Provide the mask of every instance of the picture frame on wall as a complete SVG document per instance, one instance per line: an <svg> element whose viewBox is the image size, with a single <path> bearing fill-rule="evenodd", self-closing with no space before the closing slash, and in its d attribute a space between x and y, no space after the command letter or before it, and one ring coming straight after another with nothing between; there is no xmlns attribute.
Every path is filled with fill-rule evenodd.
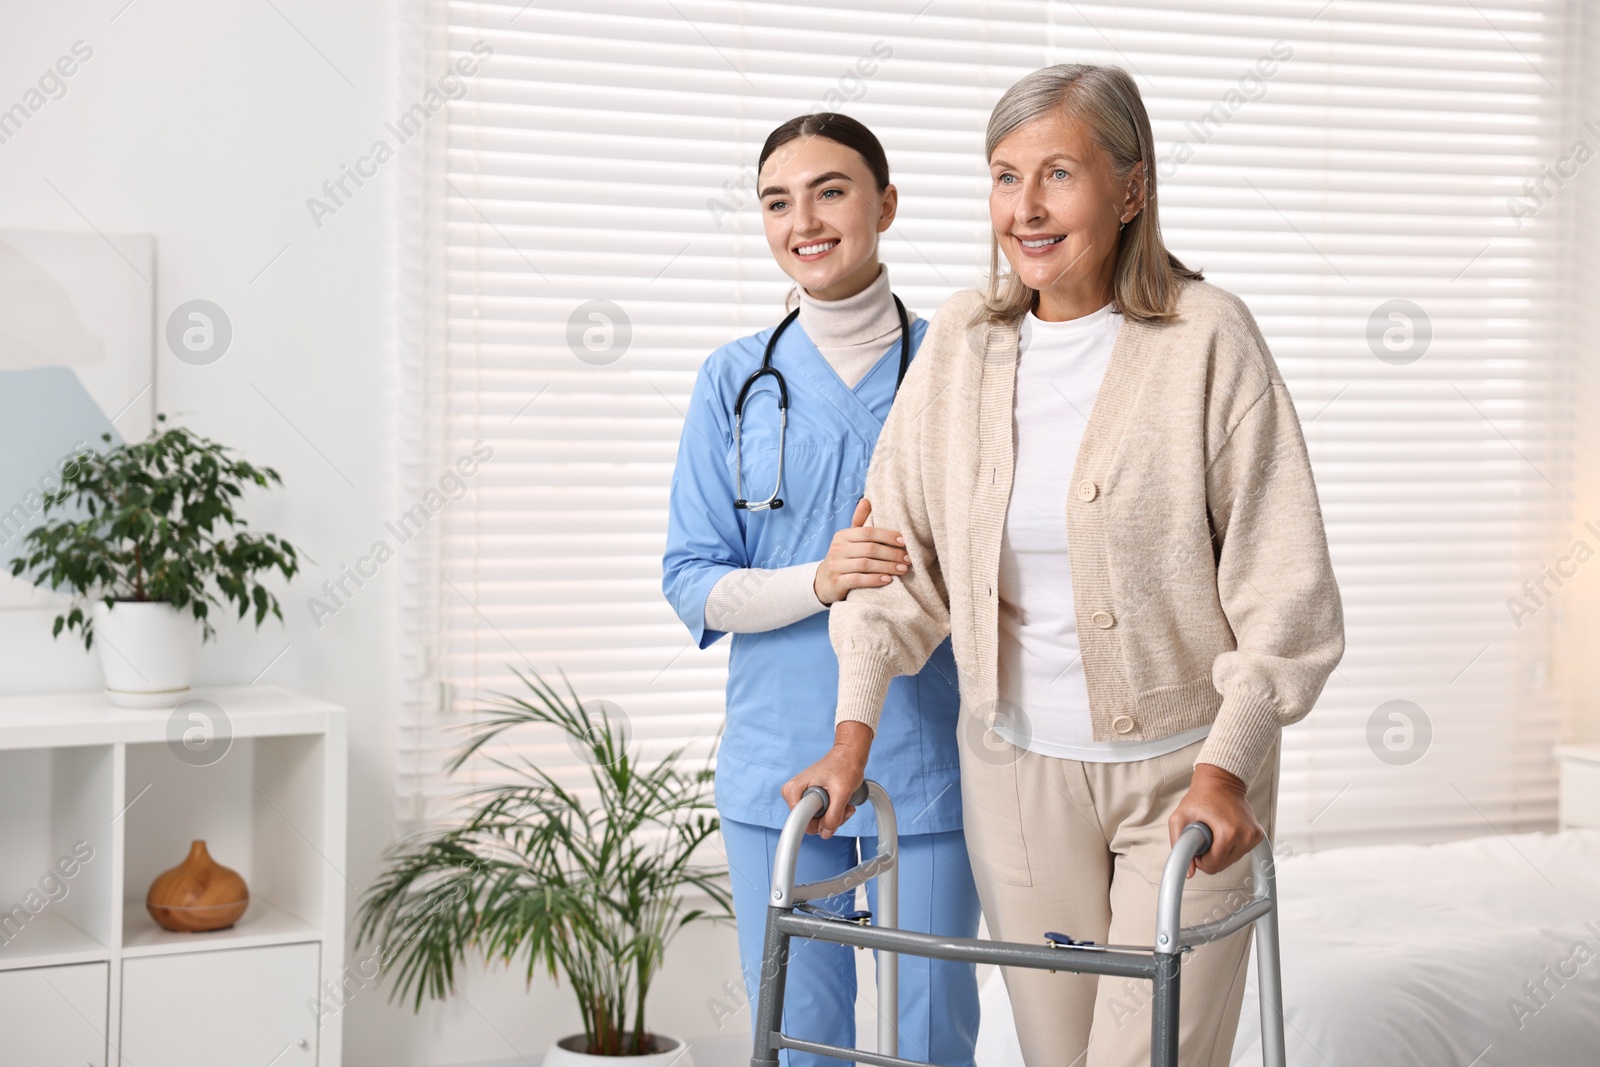
<svg viewBox="0 0 1600 1067"><path fill-rule="evenodd" d="M0 230L0 565L0 610L51 608L57 603L52 594L10 574L9 559L22 553L25 534L43 521L43 493L59 486L59 474L74 453L108 448L101 435L110 433L112 445L144 438L155 424L155 251L153 235Z"/></svg>

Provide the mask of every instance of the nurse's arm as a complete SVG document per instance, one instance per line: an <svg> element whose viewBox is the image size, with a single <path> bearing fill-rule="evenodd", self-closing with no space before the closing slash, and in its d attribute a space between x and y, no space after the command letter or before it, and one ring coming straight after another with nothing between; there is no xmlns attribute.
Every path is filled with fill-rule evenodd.
<svg viewBox="0 0 1600 1067"><path fill-rule="evenodd" d="M725 456L732 443L727 411L713 378L704 365L696 378L681 437L669 495L667 540L663 556L662 591L700 649L706 648L725 634L707 612L711 591L731 575L743 572L750 562L738 513L732 504L738 494Z"/></svg>
<svg viewBox="0 0 1600 1067"><path fill-rule="evenodd" d="M707 627L726 633L759 633L783 628L825 610L826 606L819 601L813 587L816 565L809 562L781 568L742 568L725 573L711 589L703 608Z"/></svg>
<svg viewBox="0 0 1600 1067"><path fill-rule="evenodd" d="M742 568L722 574L707 596L704 609L706 626L725 633L757 633L780 629L814 615L847 595L853 589L886 583L908 570L909 558L901 546L898 531L864 525L871 506L865 498L857 503L851 525L835 533L826 556L818 563L804 563L782 568Z"/></svg>

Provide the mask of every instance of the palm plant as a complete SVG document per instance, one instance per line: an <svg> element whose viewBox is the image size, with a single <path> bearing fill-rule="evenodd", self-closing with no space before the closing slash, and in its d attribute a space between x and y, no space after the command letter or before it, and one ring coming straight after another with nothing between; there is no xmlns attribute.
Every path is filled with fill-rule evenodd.
<svg viewBox="0 0 1600 1067"><path fill-rule="evenodd" d="M568 684L568 701L535 672L517 673L534 698L500 695L446 769L453 773L491 741L508 731L534 724L554 724L584 755L599 802L588 803L524 757L518 765L495 759L510 780L473 790L474 811L462 824L428 831L394 846L386 854L386 868L362 898L355 943L374 942L395 983L391 997L410 998L418 1011L425 995L442 1000L454 988L456 968L475 952L507 964L524 957L529 981L542 963L553 977L565 975L579 1006L590 1055L631 1055L652 1052L655 1037L646 1029L645 1000L672 938L690 921L729 918L732 904L723 881L726 870L691 863L696 848L719 830L709 791L712 770L680 770L681 747L658 762L640 763L628 752L621 726L602 708L592 720ZM716 907L686 909L681 893L700 889Z"/></svg>

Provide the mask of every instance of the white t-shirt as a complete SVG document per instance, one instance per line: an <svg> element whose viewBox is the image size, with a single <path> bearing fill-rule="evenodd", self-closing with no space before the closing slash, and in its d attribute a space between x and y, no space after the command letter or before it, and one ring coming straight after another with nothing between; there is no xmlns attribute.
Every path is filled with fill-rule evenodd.
<svg viewBox="0 0 1600 1067"><path fill-rule="evenodd" d="M1066 526L1067 496L1083 432L1092 411L1123 317L1109 305L1076 319L1051 323L1028 312L1021 324L1013 416L1014 474L999 556L999 623L998 676L1000 704L992 729L1008 742L1043 755L1097 762L1135 761L1174 751L1207 735L1209 725L1152 741L1094 741L1077 635Z"/></svg>

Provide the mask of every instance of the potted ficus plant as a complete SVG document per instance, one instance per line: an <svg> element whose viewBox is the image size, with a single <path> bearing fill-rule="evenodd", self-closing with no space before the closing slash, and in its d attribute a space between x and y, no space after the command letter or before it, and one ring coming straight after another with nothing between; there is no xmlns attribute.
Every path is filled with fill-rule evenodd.
<svg viewBox="0 0 1600 1067"><path fill-rule="evenodd" d="M355 944L375 942L382 972L394 978L391 997L410 998L418 1011L425 996L443 1000L455 987L457 968L473 956L525 967L529 982L541 967L568 985L579 1007L584 1032L554 1042L543 1060L546 1067L615 1063L618 1056L638 1065L690 1064L683 1041L650 1029L645 1014L648 994L675 933L693 921L731 916L725 869L695 864L694 852L719 829L711 795L711 768L683 769L680 748L657 761L641 762L629 752L623 726L602 703L587 709L570 689L565 698L540 676L518 673L532 699L502 694L471 728L471 737L446 766L452 774L495 738L527 726L554 725L588 764L590 789L570 789L524 757L516 763L484 756L504 780L466 792L470 814L460 823L427 830L390 848L383 873L362 897ZM701 892L711 906L690 907L683 894Z"/></svg>
<svg viewBox="0 0 1600 1067"><path fill-rule="evenodd" d="M65 629L80 630L86 650L98 644L108 698L122 706L155 707L177 704L189 690L197 624L205 641L215 635L208 611L225 600L237 605L240 619L253 607L257 627L269 612L283 620L277 599L255 576L276 568L287 580L299 570L295 547L272 534L252 534L233 506L247 485L282 484L277 471L233 458L231 450L180 426L156 426L144 440L74 455L62 470L60 486L42 497L43 522L24 537L25 554L11 559L12 574L71 596L70 608L54 618L53 637ZM52 510L73 512L49 520Z"/></svg>

